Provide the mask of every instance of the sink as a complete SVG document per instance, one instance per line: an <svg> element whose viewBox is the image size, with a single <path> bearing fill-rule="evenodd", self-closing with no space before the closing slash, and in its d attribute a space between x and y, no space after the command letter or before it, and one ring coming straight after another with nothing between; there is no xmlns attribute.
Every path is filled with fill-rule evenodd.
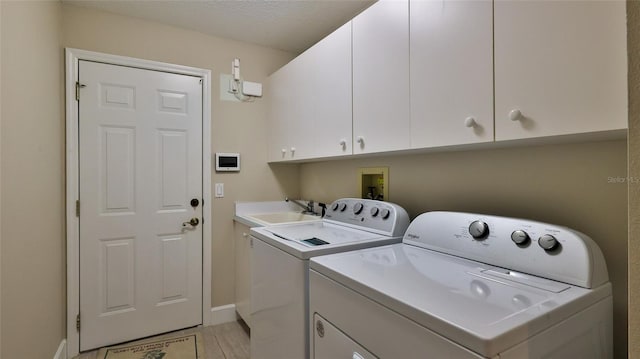
<svg viewBox="0 0 640 359"><path fill-rule="evenodd" d="M304 214L297 212L277 212L271 213L256 214L244 215L247 219L266 224L267 225L279 224L286 223L308 221L314 221L319 220L322 218L319 216Z"/></svg>

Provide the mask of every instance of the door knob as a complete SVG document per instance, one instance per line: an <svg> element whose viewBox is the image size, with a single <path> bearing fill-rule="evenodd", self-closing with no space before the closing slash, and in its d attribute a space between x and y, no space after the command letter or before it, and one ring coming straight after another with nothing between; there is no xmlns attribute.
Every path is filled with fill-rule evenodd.
<svg viewBox="0 0 640 359"><path fill-rule="evenodd" d="M192 218L188 221L187 222L183 222L182 225L184 227L190 226L195 227L199 224L199 219L195 217L193 218Z"/></svg>
<svg viewBox="0 0 640 359"><path fill-rule="evenodd" d="M191 198L190 205L195 208L196 207L199 205L199 200L197 198L193 198L192 200Z"/></svg>

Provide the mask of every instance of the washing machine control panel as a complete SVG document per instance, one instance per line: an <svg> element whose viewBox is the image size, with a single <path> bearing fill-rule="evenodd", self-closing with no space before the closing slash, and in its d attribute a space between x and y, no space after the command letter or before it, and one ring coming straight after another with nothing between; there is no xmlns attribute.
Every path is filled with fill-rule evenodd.
<svg viewBox="0 0 640 359"><path fill-rule="evenodd" d="M590 288L593 283L601 284L609 280L603 255L596 243L586 235L565 227L535 221L513 218L455 212L428 212L416 217L408 228L403 239L405 243L485 263L506 269L530 274L567 283Z"/></svg>
<svg viewBox="0 0 640 359"><path fill-rule="evenodd" d="M332 203L325 215L324 219L327 220L337 222L356 228L370 231L390 236L402 236L409 224L409 218L407 212L401 207L392 203L367 199L347 198L343 198Z"/></svg>

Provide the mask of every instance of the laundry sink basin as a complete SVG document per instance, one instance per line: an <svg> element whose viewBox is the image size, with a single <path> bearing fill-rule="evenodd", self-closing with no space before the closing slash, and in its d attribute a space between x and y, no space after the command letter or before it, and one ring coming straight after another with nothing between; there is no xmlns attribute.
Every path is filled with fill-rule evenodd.
<svg viewBox="0 0 640 359"><path fill-rule="evenodd" d="M295 222L310 221L320 220L322 218L320 216L312 215L305 214L297 212L277 212L271 213L256 214L244 215L247 219L262 223L266 225L270 225Z"/></svg>

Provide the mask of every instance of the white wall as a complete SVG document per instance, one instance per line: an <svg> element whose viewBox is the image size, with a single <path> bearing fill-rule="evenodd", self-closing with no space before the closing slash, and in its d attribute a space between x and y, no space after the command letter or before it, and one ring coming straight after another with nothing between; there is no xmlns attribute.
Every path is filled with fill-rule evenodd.
<svg viewBox="0 0 640 359"><path fill-rule="evenodd" d="M60 43L61 6L59 2L35 2L1 1L1 13L1 124L0 168L1 218L1 323L2 345L0 356L7 359L20 358L51 358L65 334L64 206L64 129L62 79L62 64L63 54Z"/></svg>

